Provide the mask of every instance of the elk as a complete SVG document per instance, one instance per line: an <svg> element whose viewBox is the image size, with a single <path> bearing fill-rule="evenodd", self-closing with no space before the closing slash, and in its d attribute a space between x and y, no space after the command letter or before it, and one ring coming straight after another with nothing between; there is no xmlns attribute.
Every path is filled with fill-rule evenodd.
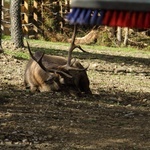
<svg viewBox="0 0 150 150"><path fill-rule="evenodd" d="M64 90L65 87L69 87L82 93L82 92L91 94L91 91L89 87L89 80L86 71L88 69L83 67L80 62L76 61L72 61L69 57L67 61L64 57L51 55L44 54L43 52L38 51L33 54L32 53L29 45L27 41L27 45L29 53L31 57L31 58L28 63L25 70L24 82L26 87L29 86L32 93L33 92L37 91L43 92L56 91L60 90ZM68 64L68 60L69 60L69 66Z"/></svg>

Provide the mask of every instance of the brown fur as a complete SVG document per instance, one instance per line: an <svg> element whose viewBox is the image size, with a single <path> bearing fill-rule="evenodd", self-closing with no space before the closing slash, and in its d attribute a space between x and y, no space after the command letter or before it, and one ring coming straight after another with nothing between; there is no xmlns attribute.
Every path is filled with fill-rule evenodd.
<svg viewBox="0 0 150 150"><path fill-rule="evenodd" d="M46 72L39 66L37 62L36 62L32 59L30 59L26 67L25 74L25 84L26 86L29 85L31 91L34 92L37 90L41 91L39 92L55 91L59 90L63 90L62 87L65 88L64 84L65 85L70 87L74 87L74 90L78 90L78 91L87 93L91 93L89 86L89 80L87 74L85 70L66 70L62 67L61 69L61 66L64 66L67 62L67 60L63 57L58 56L48 55L45 54L42 59L42 62L44 66L48 69L53 69L57 70L62 71L72 76L72 78L69 78L62 74ZM72 67L81 69L85 69L84 68L79 62L75 62ZM37 51L34 55L37 60L41 57L41 52Z"/></svg>

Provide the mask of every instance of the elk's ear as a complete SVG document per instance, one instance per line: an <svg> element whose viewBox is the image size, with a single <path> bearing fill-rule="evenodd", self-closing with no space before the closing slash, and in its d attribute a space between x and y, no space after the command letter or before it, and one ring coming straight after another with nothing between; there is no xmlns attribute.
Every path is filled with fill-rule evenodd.
<svg viewBox="0 0 150 150"><path fill-rule="evenodd" d="M43 52L41 51L37 51L34 53L34 57L38 60L40 59L43 54Z"/></svg>

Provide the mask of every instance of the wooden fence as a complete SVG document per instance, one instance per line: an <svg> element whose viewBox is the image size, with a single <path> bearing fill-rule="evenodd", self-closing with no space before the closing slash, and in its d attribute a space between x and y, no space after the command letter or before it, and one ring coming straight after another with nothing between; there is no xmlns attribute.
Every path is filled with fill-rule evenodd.
<svg viewBox="0 0 150 150"><path fill-rule="evenodd" d="M30 34L37 33L38 31L36 24L37 23L33 24L33 22L37 22L38 20L38 15L37 15L35 10L38 9L37 6L37 2L38 1L34 0L32 5L31 6L30 0L23 0L22 3L21 8L21 12L22 26L23 32L25 36L29 36ZM2 0L2 24L1 29L2 27L2 33L5 35L10 35L10 27L11 29L10 20L10 2L6 0ZM35 12L33 14L33 8Z"/></svg>
<svg viewBox="0 0 150 150"><path fill-rule="evenodd" d="M50 20L54 16L50 16L50 14L55 14L55 12L51 12L54 5L58 7L60 7L59 14L60 14L59 18L55 17L55 21L59 23L57 24L60 24L60 29L58 29L62 31L64 26L64 20L60 18L64 18L65 12L66 14L69 10L69 6L70 0L65 0L65 2L60 1L59 0L59 4L55 3L58 2L58 1L52 3L51 4L49 0L43 0L39 1L35 0L22 0L21 10L22 22L22 27L24 36L30 37L28 36L32 35L36 36L38 34L42 34L43 37L47 35L43 34L49 32L48 30L45 30L45 26L47 29L50 28L50 23L48 24L49 26L45 25L46 22L43 22L48 18L45 18L44 13L47 13ZM11 29L10 22L10 0L2 0L2 28L2 33L5 35L10 35L10 27ZM57 14L56 16L58 16Z"/></svg>

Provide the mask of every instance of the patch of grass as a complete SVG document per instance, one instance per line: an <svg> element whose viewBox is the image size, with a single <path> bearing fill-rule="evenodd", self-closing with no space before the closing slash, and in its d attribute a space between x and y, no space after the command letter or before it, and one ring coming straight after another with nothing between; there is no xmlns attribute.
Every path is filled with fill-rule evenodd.
<svg viewBox="0 0 150 150"><path fill-rule="evenodd" d="M34 39L30 40L31 39L28 40L30 44L37 44L43 46L41 47L45 47L49 46L47 47L56 46L67 46L70 44L68 43L59 42L55 42L40 40L32 40Z"/></svg>
<svg viewBox="0 0 150 150"><path fill-rule="evenodd" d="M110 47L106 46L94 45L83 45L83 49L84 48L95 50L100 51L106 50L104 51L110 51L110 50L115 52L119 52L120 50L120 52L124 51L127 52L131 52L136 53L134 52L139 52L139 49L138 49L134 47L129 46L125 47ZM149 51L143 51L143 53L150 53L150 48Z"/></svg>
<svg viewBox="0 0 150 150"><path fill-rule="evenodd" d="M141 50L134 48L130 46L126 47L111 47L96 45L92 44L94 45L81 45L84 50L88 52L89 52L89 54L85 53L82 53L80 50L76 49L73 52L73 57L76 57L81 59L86 58L94 58L101 59L105 53L112 53L113 51L113 55L117 55L116 56L120 53L125 53L126 56L137 55L138 55L139 51L143 53L142 54L150 55L150 50ZM28 41L32 51L35 52L39 50L44 52L47 54L57 55L67 57L69 48L70 47L70 43L57 42L53 42L41 40L32 40L28 39ZM5 49L5 53L9 54L19 59L29 59L29 54L27 49L23 50L11 50L7 49L6 51ZM25 47L26 45L26 41L24 41ZM112 59L119 59L116 57ZM99 55L97 54L100 53ZM101 53L102 51L102 55Z"/></svg>
<svg viewBox="0 0 150 150"><path fill-rule="evenodd" d="M5 52L7 54L12 56L17 59L21 59L25 60L29 59L29 54L27 52L23 51L19 50L21 51L16 50L12 50L14 51L6 49Z"/></svg>
<svg viewBox="0 0 150 150"><path fill-rule="evenodd" d="M10 40L11 38L11 36L2 35L2 39L5 40Z"/></svg>

